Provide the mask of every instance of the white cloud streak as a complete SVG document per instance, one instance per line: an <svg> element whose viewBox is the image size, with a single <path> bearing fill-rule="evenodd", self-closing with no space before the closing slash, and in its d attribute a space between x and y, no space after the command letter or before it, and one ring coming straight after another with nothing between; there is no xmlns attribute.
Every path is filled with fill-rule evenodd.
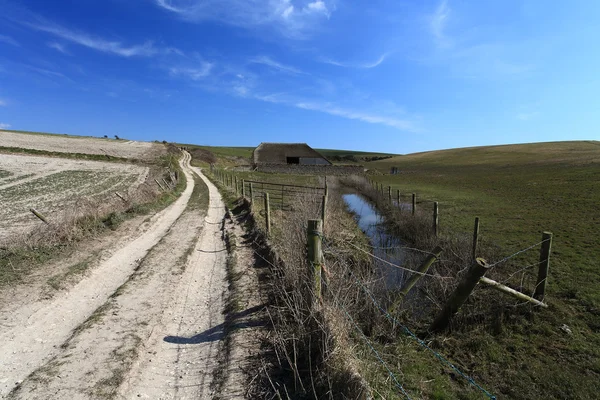
<svg viewBox="0 0 600 400"><path fill-rule="evenodd" d="M209 76L213 68L214 64L208 62L204 62L198 67L173 67L169 68L169 72L171 76L179 77L183 77L194 81L198 81L203 79Z"/></svg>
<svg viewBox="0 0 600 400"><path fill-rule="evenodd" d="M270 94L268 95L254 95L253 98L266 102L285 105L304 110L319 112L347 119L360 121L366 123L382 125L409 132L419 132L420 130L412 121L392 116L386 116L344 108L328 102L328 103L297 100L290 99L281 94Z"/></svg>
<svg viewBox="0 0 600 400"><path fill-rule="evenodd" d="M7 106L8 103L3 99L0 98L0 107L4 107Z"/></svg>
<svg viewBox="0 0 600 400"><path fill-rule="evenodd" d="M129 58L130 57L149 57L157 55L176 54L182 55L181 51L175 48L156 47L152 41L147 41L143 44L131 45L126 45L118 41L113 41L93 36L83 32L71 30L46 20L38 16L32 15L35 22L21 21L21 23L35 30L45 32L78 45L102 52Z"/></svg>
<svg viewBox="0 0 600 400"><path fill-rule="evenodd" d="M20 47L20 45L16 40L9 36L4 35L0 35L0 43L4 43L10 45L18 47Z"/></svg>
<svg viewBox="0 0 600 400"><path fill-rule="evenodd" d="M55 42L51 42L47 44L48 46L49 47L58 51L64 54L69 55L71 55L70 54L66 48L66 46L62 44Z"/></svg>
<svg viewBox="0 0 600 400"><path fill-rule="evenodd" d="M318 0L312 1L302 0L296 5L292 4L292 0L154 0L157 6L176 15L185 20L193 22L199 22L207 20L215 20L231 25L245 28L266 27L274 28L280 31L286 36L298 38L304 37L306 33L312 30L323 20L328 20L335 9L335 0Z"/></svg>
<svg viewBox="0 0 600 400"><path fill-rule="evenodd" d="M383 63L389 55L391 53L385 53L378 58L378 59L373 62L360 63L342 62L327 58L320 60L324 63L336 66L348 68L367 69L375 68Z"/></svg>
<svg viewBox="0 0 600 400"><path fill-rule="evenodd" d="M451 43L447 36L446 37L445 31L451 11L447 0L442 0L438 5L435 11L430 19L430 30L438 46L443 47L447 47L451 45Z"/></svg>
<svg viewBox="0 0 600 400"><path fill-rule="evenodd" d="M11 127L11 125L6 123L0 123L0 129L7 129Z"/></svg>
<svg viewBox="0 0 600 400"><path fill-rule="evenodd" d="M32 71L49 78L60 78L68 81L73 82L73 80L63 74L59 72L54 71L36 67L29 65L24 65L24 67Z"/></svg>
<svg viewBox="0 0 600 400"><path fill-rule="evenodd" d="M250 63L259 64L264 65L277 70L288 73L295 74L300 74L307 75L309 74L297 68L280 63L266 56L258 56L260 57L255 57L250 60Z"/></svg>

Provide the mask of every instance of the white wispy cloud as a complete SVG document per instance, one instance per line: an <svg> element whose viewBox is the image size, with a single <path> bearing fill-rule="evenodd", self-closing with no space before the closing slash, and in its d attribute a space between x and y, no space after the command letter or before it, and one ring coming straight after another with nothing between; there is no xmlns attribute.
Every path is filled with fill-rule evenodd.
<svg viewBox="0 0 600 400"><path fill-rule="evenodd" d="M336 9L334 0L317 0L311 1L301 0L292 5L292 0L154 0L156 5L163 9L175 14L185 20L197 22L208 20L216 20L227 24L246 28L259 27L267 27L276 28L289 37L301 37L316 26L320 21L329 19L331 15Z"/></svg>
<svg viewBox="0 0 600 400"><path fill-rule="evenodd" d="M382 115L343 107L330 102L325 102L305 101L298 99L291 98L284 93L275 93L264 95L252 95L253 98L266 102L285 105L305 110L319 112L347 119L360 121L366 123L384 125L400 130L410 132L419 132L420 130L412 120L395 116Z"/></svg>
<svg viewBox="0 0 600 400"><path fill-rule="evenodd" d="M51 43L47 43L48 47L52 48L64 54L70 55L70 54L66 48L66 46L62 44L55 42L49 42Z"/></svg>
<svg viewBox="0 0 600 400"><path fill-rule="evenodd" d="M107 40L103 38L91 35L87 33L66 28L37 15L29 13L30 20L19 21L24 25L36 30L48 33L62 39L78 45L102 52L116 55L124 57L149 57L157 55L177 54L181 55L182 53L179 49L168 47L163 47L157 46L151 41L147 41L141 44L127 45L119 41Z"/></svg>
<svg viewBox="0 0 600 400"><path fill-rule="evenodd" d="M445 31L451 11L447 0L442 0L438 5L435 11L431 17L429 22L430 26L430 30L437 44L442 47L447 47L451 45L451 41L449 39L446 35Z"/></svg>
<svg viewBox="0 0 600 400"><path fill-rule="evenodd" d="M20 45L16 40L9 36L4 35L0 35L0 43L3 43L19 47Z"/></svg>
<svg viewBox="0 0 600 400"><path fill-rule="evenodd" d="M535 69L533 63L527 61L530 57L530 53L524 49L528 46L522 42L512 42L495 38L491 40L484 35L477 36L455 33L459 32L468 32L477 26L478 21L470 21L468 16L450 7L449 0L441 0L433 13L428 16L428 32L434 44L430 54L434 62L442 63L453 70L456 75L469 79L500 79L525 75ZM453 28L454 35L450 33L449 25ZM456 25L460 22L460 26Z"/></svg>
<svg viewBox="0 0 600 400"><path fill-rule="evenodd" d="M302 74L307 75L309 74L295 67L283 64L276 61L267 56L260 56L249 59L250 63L261 64L283 72L294 74Z"/></svg>
<svg viewBox="0 0 600 400"><path fill-rule="evenodd" d="M391 117L379 115L353 110L341 108L331 104L309 103L301 102L293 105L298 108L320 112L349 119L356 120L373 124L380 124L392 127L400 130L414 132L418 131L413 122L407 120Z"/></svg>
<svg viewBox="0 0 600 400"><path fill-rule="evenodd" d="M62 73L55 71L37 67L29 65L22 65L26 68L41 75L45 76L49 78L59 78L72 82L74 81Z"/></svg>
<svg viewBox="0 0 600 400"><path fill-rule="evenodd" d="M0 107L7 106L8 102L3 99L0 98Z"/></svg>
<svg viewBox="0 0 600 400"><path fill-rule="evenodd" d="M356 62L343 62L339 61L329 58L323 58L321 61L327 64L335 65L336 66L349 68L368 69L374 68L382 64L391 53L385 53L376 60L372 62L354 63Z"/></svg>
<svg viewBox="0 0 600 400"><path fill-rule="evenodd" d="M215 64L207 62L203 62L197 67L170 67L169 72L171 76L181 77L195 81L201 80L207 77L211 74L211 70L212 70Z"/></svg>
<svg viewBox="0 0 600 400"><path fill-rule="evenodd" d="M11 125L6 123L0 123L0 129L7 129L11 127Z"/></svg>

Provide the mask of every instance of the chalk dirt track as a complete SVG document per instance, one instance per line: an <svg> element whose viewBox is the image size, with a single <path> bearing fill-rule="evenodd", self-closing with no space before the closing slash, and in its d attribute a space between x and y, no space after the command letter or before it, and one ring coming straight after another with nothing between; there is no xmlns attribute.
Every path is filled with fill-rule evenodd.
<svg viewBox="0 0 600 400"><path fill-rule="evenodd" d="M51 298L34 301L14 299L12 303L0 305L0 398L23 399L87 399L91 398L206 399L215 397L213 377L219 365L218 353L223 341L224 305L227 292L226 269L227 252L223 236L225 207L217 188L202 175L201 171L190 166L190 156L185 152L181 162L188 186L178 200L137 231L135 237L108 253L89 274L68 290L62 291ZM208 185L210 198L208 212L187 206L194 188L194 172ZM241 394L228 397L241 399ZM233 386L243 383L234 381Z"/></svg>

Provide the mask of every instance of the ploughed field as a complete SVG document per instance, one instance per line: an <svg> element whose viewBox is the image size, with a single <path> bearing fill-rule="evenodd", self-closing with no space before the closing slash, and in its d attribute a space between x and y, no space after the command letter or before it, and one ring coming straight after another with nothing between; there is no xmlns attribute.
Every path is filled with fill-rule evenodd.
<svg viewBox="0 0 600 400"><path fill-rule="evenodd" d="M13 236L27 232L42 223L28 210L33 207L52 221L58 221L82 207L96 207L103 202L122 201L116 197L115 191L125 196L145 181L148 174L148 167L131 164L78 160L15 154L0 154L0 228L0 242Z"/></svg>
<svg viewBox="0 0 600 400"><path fill-rule="evenodd" d="M86 137L44 134L39 133L25 133L0 130L0 148L16 148L59 153L102 155L121 158L130 158L144 160L152 160L165 153L165 147L161 144L156 143Z"/></svg>

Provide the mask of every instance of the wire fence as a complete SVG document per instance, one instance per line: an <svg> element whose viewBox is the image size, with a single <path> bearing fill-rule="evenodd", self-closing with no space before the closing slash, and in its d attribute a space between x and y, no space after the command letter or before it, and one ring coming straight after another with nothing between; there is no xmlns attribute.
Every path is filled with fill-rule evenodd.
<svg viewBox="0 0 600 400"><path fill-rule="evenodd" d="M243 184L240 180L240 192L244 192L247 198L259 198L268 193L273 207L286 211L291 211L293 202L304 196L312 197L326 195L327 189L325 188L264 182L247 180ZM392 315L377 301L377 297L346 263L344 276L348 275L352 277L356 284L371 302L393 326L400 327L407 335L432 354L444 365L460 376L473 387L489 398L496 399L496 397L442 355L431 348L405 325ZM404 397L411 399L409 394L377 349L353 318L348 310L335 294L333 290L330 290L334 306L342 311L349 323L367 345L379 363L384 367L395 386ZM336 245L341 243L363 253L376 260L381 264L424 277L446 280L454 280L463 270L457 272L456 276L444 276L439 274L420 271L387 260L349 241L337 240ZM551 237L515 252L492 263L486 265L486 269L492 269L506 263L511 260L550 241ZM436 254L429 251L407 246L378 247L369 245L372 250L387 250L408 251L431 256ZM508 276L502 283L506 283L517 274L524 272L547 261L542 259L540 261L523 266ZM322 237L325 252L334 256L339 249L331 247L329 241ZM389 197L395 205L396 203L391 190L386 197L384 192L377 190L377 195L384 198ZM276 267L256 251L256 255L273 266ZM403 208L402 197L398 195L399 205ZM534 291L542 282L538 282ZM236 183L235 190L239 188ZM326 274L330 273L324 268ZM325 280L325 286L329 283ZM415 205L419 202L413 201Z"/></svg>
<svg viewBox="0 0 600 400"><path fill-rule="evenodd" d="M468 375L464 373L452 363L442 355L431 348L405 325L401 323L384 308L378 300L372 291L368 289L364 282L354 274L348 264L345 264L345 268L344 275L348 274L353 277L358 285L371 301L374 306L381 311L383 316L394 326L400 327L406 334L417 342L421 346L430 352L442 363L451 369L466 380L470 384L491 399L494 400L497 398L480 385L472 378ZM410 397L403 387L398 382L393 373L385 363L381 357L376 351L373 345L359 328L361 335L381 363L383 364L398 385L402 392L408 399ZM334 254L335 249L331 248L326 240L323 240L323 244ZM344 312L354 325L357 326L353 319L344 308ZM339 305L339 302L334 295L334 302Z"/></svg>

